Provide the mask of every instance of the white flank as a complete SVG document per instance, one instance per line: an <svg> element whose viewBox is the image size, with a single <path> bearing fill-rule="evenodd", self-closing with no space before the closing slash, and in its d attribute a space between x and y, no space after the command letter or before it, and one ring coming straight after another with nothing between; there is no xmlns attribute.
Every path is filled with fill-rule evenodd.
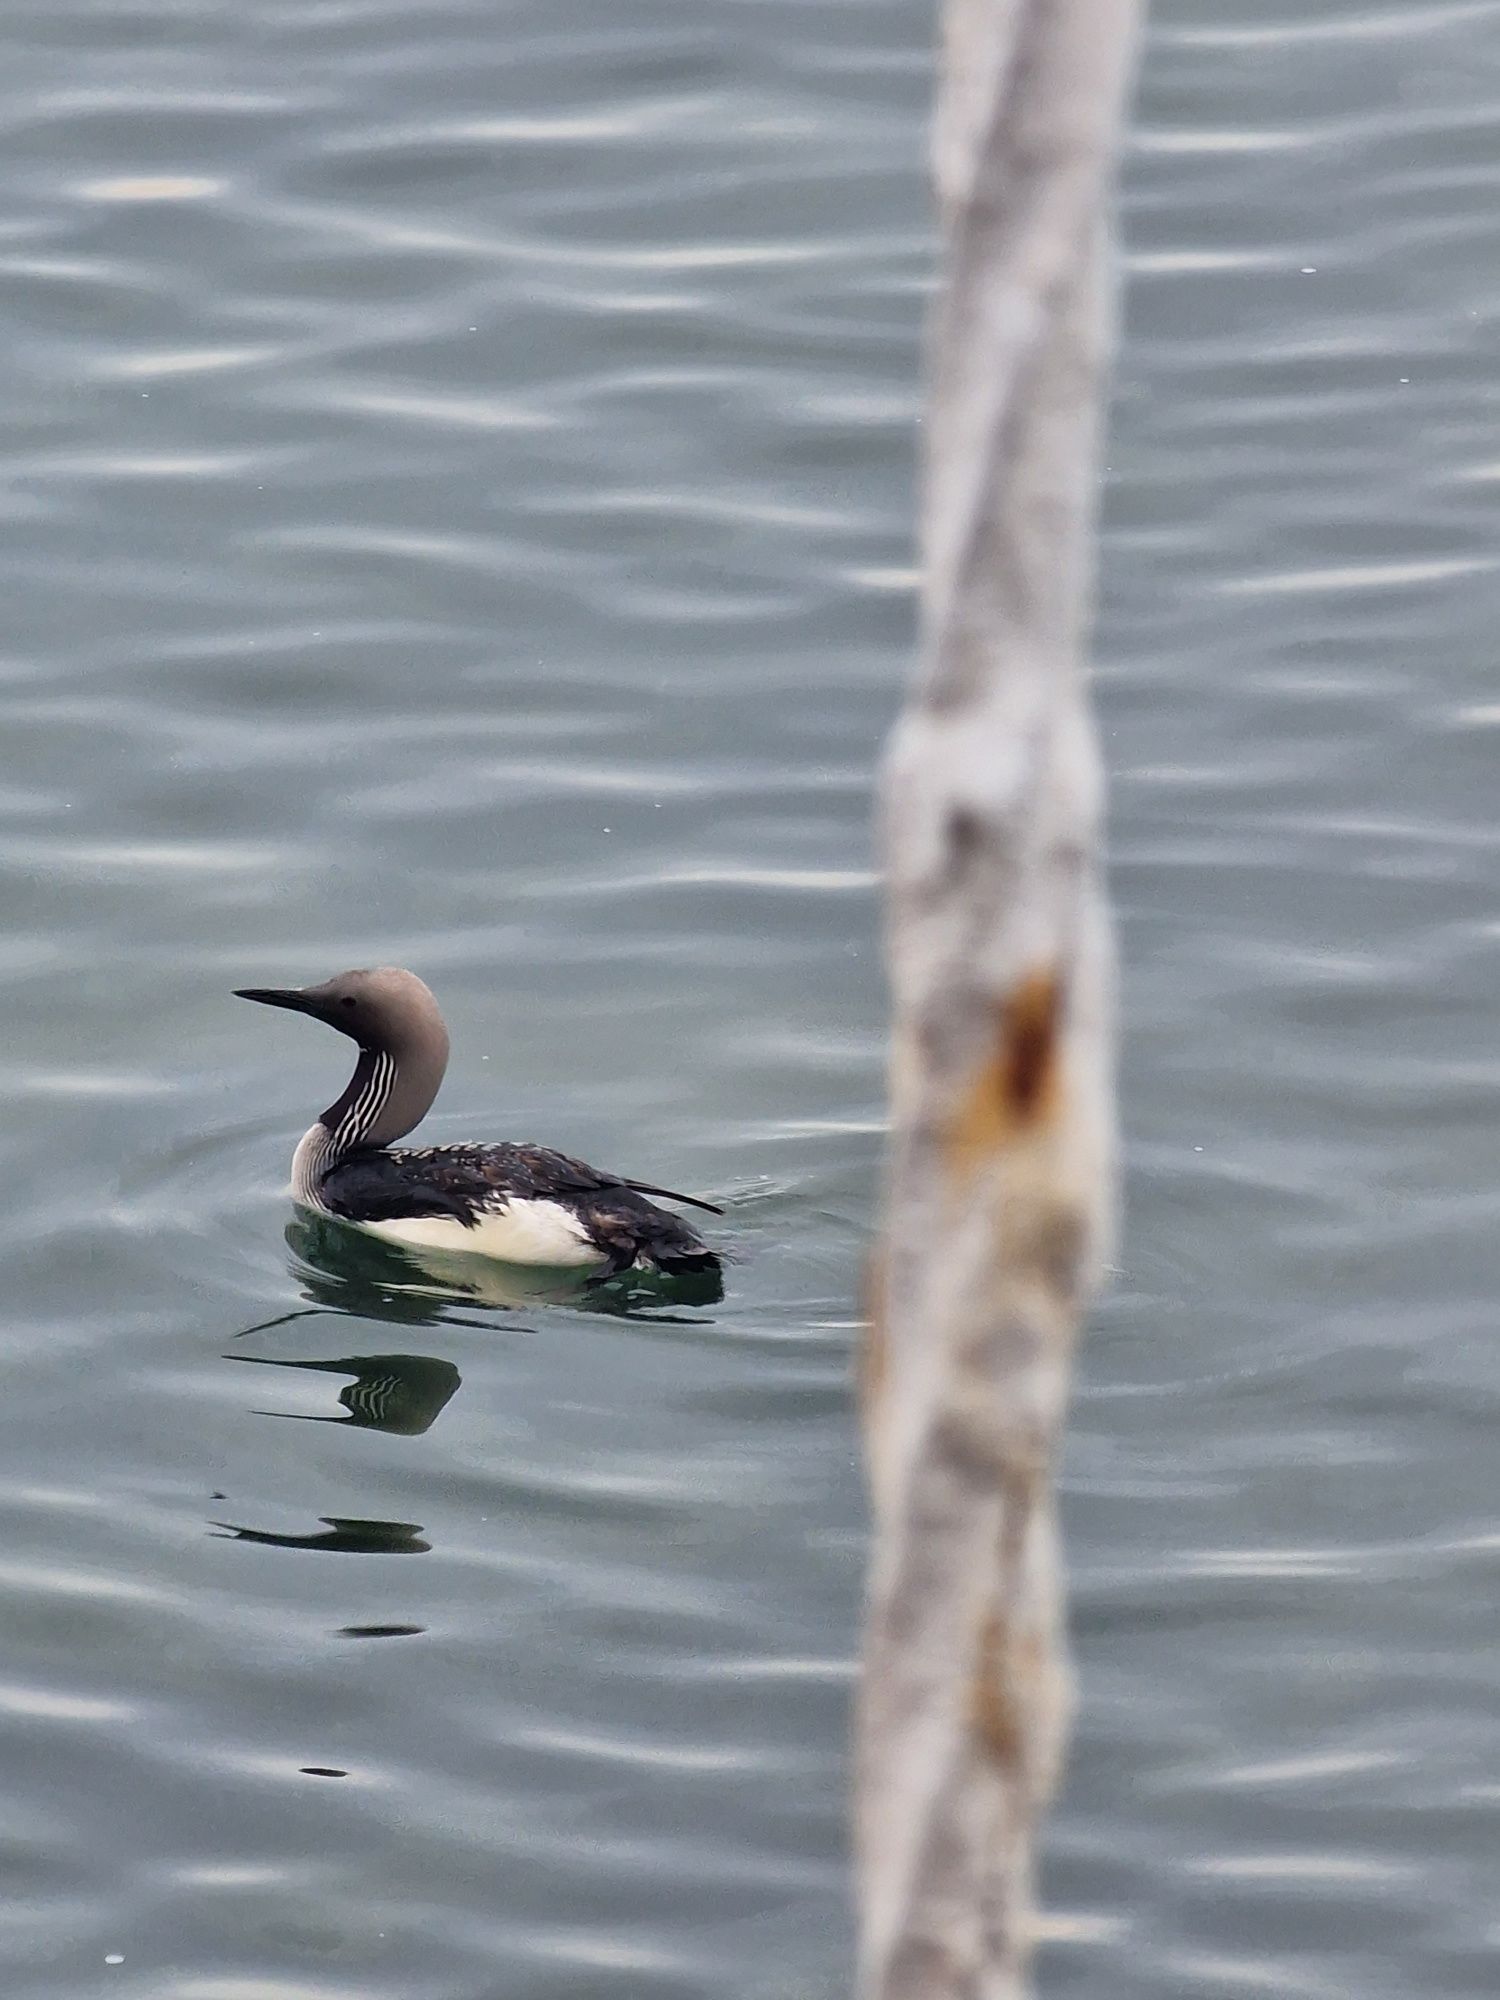
<svg viewBox="0 0 1500 2000"><path fill-rule="evenodd" d="M515 1198L501 1209L482 1215L472 1228L451 1217L410 1217L355 1224L368 1233L398 1245L466 1253L510 1263L560 1269L595 1265L606 1261L605 1254L591 1242L577 1217L563 1204L545 1199Z"/></svg>

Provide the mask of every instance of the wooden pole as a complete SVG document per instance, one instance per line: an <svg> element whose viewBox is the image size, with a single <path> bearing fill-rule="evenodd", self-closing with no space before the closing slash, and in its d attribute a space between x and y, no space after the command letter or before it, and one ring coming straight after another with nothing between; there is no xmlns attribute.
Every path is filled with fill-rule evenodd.
<svg viewBox="0 0 1500 2000"><path fill-rule="evenodd" d="M1099 421L1112 323L1107 243L1118 129L1138 22L1137 0L947 0L933 152L942 240L940 292L931 323L922 530L924 577L920 669L889 747L881 791L892 997L891 1116L881 1244L872 1266L863 1404L875 1530L858 1732L857 1821L861 2000L1017 2000L1025 1993L1032 1924L1032 1840L1062 1760L1069 1702L1052 1479L1076 1329L1109 1242L1114 1196L1112 950L1098 854L1103 782L1084 682Z"/></svg>

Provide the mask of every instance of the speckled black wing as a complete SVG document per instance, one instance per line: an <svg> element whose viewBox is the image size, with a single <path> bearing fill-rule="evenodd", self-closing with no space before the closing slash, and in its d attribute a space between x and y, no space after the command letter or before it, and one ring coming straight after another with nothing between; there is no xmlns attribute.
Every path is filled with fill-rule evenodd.
<svg viewBox="0 0 1500 2000"><path fill-rule="evenodd" d="M507 1142L488 1146L451 1148L452 1152L472 1156L475 1171L487 1179L498 1195L512 1194L535 1199L565 1199L625 1187L621 1178L601 1171L553 1149L522 1142Z"/></svg>
<svg viewBox="0 0 1500 2000"><path fill-rule="evenodd" d="M635 1185L553 1149L524 1143L508 1142L488 1146L439 1148L425 1156L456 1190L485 1188L478 1206L495 1206L511 1198L558 1201L572 1210L613 1269L626 1269L642 1255L667 1267L696 1267L714 1258L689 1224L652 1204ZM422 1155L406 1155L415 1165Z"/></svg>
<svg viewBox="0 0 1500 2000"><path fill-rule="evenodd" d="M318 1190L324 1204L334 1215L362 1222L382 1222L414 1217L450 1217L467 1226L492 1196L488 1183L461 1162L441 1162L437 1155L374 1151L355 1155L336 1166L323 1179Z"/></svg>
<svg viewBox="0 0 1500 2000"><path fill-rule="evenodd" d="M450 1216L466 1225L513 1200L553 1200L572 1208L611 1263L623 1268L641 1254L667 1262L695 1263L712 1255L688 1224L653 1205L639 1186L547 1147L508 1142L488 1145L462 1145L357 1154L331 1171L319 1188L330 1211L353 1221L376 1222L415 1217ZM653 1189L671 1199L688 1199Z"/></svg>
<svg viewBox="0 0 1500 2000"><path fill-rule="evenodd" d="M458 1145L399 1153L393 1156L412 1163L439 1163L455 1177L455 1185L468 1180L491 1189L496 1196L512 1195L541 1199L565 1199L618 1189L669 1200L719 1215L723 1210L699 1198L600 1170L551 1148L520 1142L503 1142L478 1146Z"/></svg>

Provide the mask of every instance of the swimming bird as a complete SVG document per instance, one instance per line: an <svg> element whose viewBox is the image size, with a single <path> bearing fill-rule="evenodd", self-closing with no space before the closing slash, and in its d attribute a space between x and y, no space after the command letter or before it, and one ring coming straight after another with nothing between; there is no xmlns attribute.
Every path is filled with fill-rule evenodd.
<svg viewBox="0 0 1500 2000"><path fill-rule="evenodd" d="M349 1085L301 1139L292 1161L292 1192L296 1203L407 1249L465 1252L513 1264L577 1270L594 1283L633 1268L708 1277L719 1272L719 1259L684 1220L655 1205L652 1196L719 1214L707 1201L599 1170L547 1147L509 1142L400 1149L393 1145L419 1123L435 1100L449 1060L449 1036L434 996L420 977L400 967L348 970L314 987L237 989L237 997L310 1015L351 1038L360 1050Z"/></svg>

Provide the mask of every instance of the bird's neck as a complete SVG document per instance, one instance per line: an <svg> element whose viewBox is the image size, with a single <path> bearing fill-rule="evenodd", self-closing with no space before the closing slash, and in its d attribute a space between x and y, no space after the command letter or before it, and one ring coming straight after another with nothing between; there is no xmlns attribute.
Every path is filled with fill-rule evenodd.
<svg viewBox="0 0 1500 2000"><path fill-rule="evenodd" d="M293 1198L305 1206L321 1209L320 1183L328 1173L360 1148L387 1143L377 1136L395 1079L395 1065L389 1056L362 1049L353 1074L343 1094L327 1108L300 1141L292 1161Z"/></svg>
<svg viewBox="0 0 1500 2000"><path fill-rule="evenodd" d="M293 1195L306 1205L317 1207L317 1186L321 1178L357 1150L387 1146L412 1131L433 1103L444 1072L446 1051L397 1059L390 1051L362 1048L350 1081L339 1098L325 1110L298 1147L293 1164Z"/></svg>
<svg viewBox="0 0 1500 2000"><path fill-rule="evenodd" d="M400 1080L397 1062L388 1052L361 1048L354 1071L342 1095L321 1114L320 1123L328 1134L329 1165L361 1147L382 1144L410 1129L410 1123L385 1134L388 1107Z"/></svg>

